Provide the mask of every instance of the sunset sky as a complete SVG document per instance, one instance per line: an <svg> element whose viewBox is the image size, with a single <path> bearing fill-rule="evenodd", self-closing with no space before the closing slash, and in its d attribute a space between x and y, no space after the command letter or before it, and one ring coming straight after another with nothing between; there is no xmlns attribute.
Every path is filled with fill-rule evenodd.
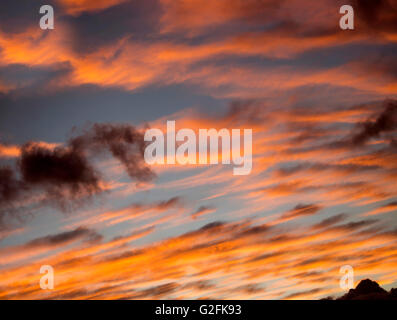
<svg viewBox="0 0 397 320"><path fill-rule="evenodd" d="M144 0L2 0L0 6L0 299L317 299L345 294L339 285L341 267L348 264L354 268L355 284L368 277L388 289L397 285L397 0ZM143 135L147 128L165 128L167 120L176 120L176 129L253 129L252 170L249 175L233 176L233 165L147 165L142 157ZM42 30L39 26L41 4L52 4L55 14L55 30ZM355 11L355 30L341 30L339 7L351 4ZM43 290L39 286L41 265L52 265L55 275L55 289Z"/></svg>

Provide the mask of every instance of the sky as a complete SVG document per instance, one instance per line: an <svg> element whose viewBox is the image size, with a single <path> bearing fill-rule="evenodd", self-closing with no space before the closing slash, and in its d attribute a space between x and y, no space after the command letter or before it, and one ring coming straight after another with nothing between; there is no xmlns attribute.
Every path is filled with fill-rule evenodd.
<svg viewBox="0 0 397 320"><path fill-rule="evenodd" d="M42 30L39 26L41 0L1 0L0 16L0 299L315 299L343 295L346 291L340 288L341 266L350 265L354 270L354 284L368 277L388 289L397 285L397 0L333 0L147 0L46 0L54 9L54 30ZM233 166L220 164L146 164L143 155L146 144L142 136L149 127L165 130L167 121L175 121L177 129L252 129L252 171L247 175L233 175ZM354 8L354 30L341 30L339 8L347 3ZM54 269L54 289L40 289L40 267L48 264Z"/></svg>

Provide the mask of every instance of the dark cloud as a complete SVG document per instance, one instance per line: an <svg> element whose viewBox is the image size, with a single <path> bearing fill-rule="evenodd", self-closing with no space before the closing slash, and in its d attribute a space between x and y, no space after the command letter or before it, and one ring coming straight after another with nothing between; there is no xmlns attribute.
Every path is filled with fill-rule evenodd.
<svg viewBox="0 0 397 320"><path fill-rule="evenodd" d="M302 154L309 153L314 151L341 150L345 151L354 148L362 147L372 139L379 138L389 143L383 149L374 151L373 155L379 157L389 157L394 155L397 149L397 100L393 99L389 99L381 102L377 101L372 103L353 106L343 110L362 111L370 112L374 110L373 115L364 121L358 123L351 130L349 134L342 136L335 134L335 130L345 130L349 124L341 123L333 127L329 127L321 135L321 130L315 128L303 126L300 124L294 128L294 132L300 130L304 138L305 145L292 146L286 152L287 155L292 154ZM335 170L340 172L351 173L364 171L377 170L383 167L373 164L369 165L363 164L320 164L309 162L304 162L295 165L283 167L275 172L281 176L286 176L306 170L320 171L329 170ZM303 142L292 139L291 142ZM318 111L312 109L311 114Z"/></svg>
<svg viewBox="0 0 397 320"><path fill-rule="evenodd" d="M374 53L369 53L363 58L352 65L357 66L353 68L358 72L362 71L361 72L367 76L370 74L371 76L378 77L387 81L394 82L397 80L397 62L395 57L395 53L397 49L397 45L393 44L378 48L377 47L378 52Z"/></svg>
<svg viewBox="0 0 397 320"><path fill-rule="evenodd" d="M392 201L394 202L391 202L382 206L382 208L393 208L397 206L397 201Z"/></svg>
<svg viewBox="0 0 397 320"><path fill-rule="evenodd" d="M158 29L158 23L160 19L161 8L157 0L149 0L145 1L125 1L119 4L100 11L86 12L74 17L65 17L65 22L68 24L71 37L72 46L76 53L84 53L91 52L101 47L116 43L122 38L126 39L128 38L134 41L139 40L144 40L152 37Z"/></svg>
<svg viewBox="0 0 397 320"><path fill-rule="evenodd" d="M58 9L55 3L55 0L48 0L44 3L36 1L26 0L2 0L0 7L0 30L7 33L17 33L22 32L28 28L35 25L39 28L39 21L41 16L39 12L40 7L45 4L51 5L54 7L54 11Z"/></svg>
<svg viewBox="0 0 397 320"><path fill-rule="evenodd" d="M268 115L267 115L265 106L261 103L256 101L250 100L235 100L230 103L228 110L224 118L228 121L238 124L247 123L262 124L268 119Z"/></svg>
<svg viewBox="0 0 397 320"><path fill-rule="evenodd" d="M295 274L290 277L299 278L309 278L323 276L324 274L324 272L318 271L306 271L308 272L303 272L296 274Z"/></svg>
<svg viewBox="0 0 397 320"><path fill-rule="evenodd" d="M0 210L4 218L6 213L14 212L19 205L19 209L25 205L23 201L34 195L43 193L44 197L41 202L43 205L48 204L52 205L64 211L70 211L78 204L96 194L101 192L100 180L99 173L95 170L90 161L83 152L69 147L62 146L51 149L36 143L31 142L21 146L21 154L17 161L16 169L15 173L11 168L6 168L0 171L4 178L1 183Z"/></svg>
<svg viewBox="0 0 397 320"><path fill-rule="evenodd" d="M52 150L33 143L28 143L21 148L21 155L18 163L22 179L28 186L43 186L51 193L54 189L67 189L72 196L84 193L89 194L93 194L100 191L98 175L85 156L84 153L74 148L62 147L58 147Z"/></svg>
<svg viewBox="0 0 397 320"><path fill-rule="evenodd" d="M4 220L5 218L5 213L1 208L9 208L12 206L15 199L19 198L24 188L22 183L16 178L13 170L9 167L0 167L0 231L5 228L6 225Z"/></svg>
<svg viewBox="0 0 397 320"><path fill-rule="evenodd" d="M342 213L340 214L339 214L323 220L319 223L313 226L313 228L317 229L320 228L325 228L333 225L340 222L346 218L347 216L346 214Z"/></svg>
<svg viewBox="0 0 397 320"><path fill-rule="evenodd" d="M318 262L324 261L328 259L326 256L321 256L314 258L310 258L302 261L296 264L296 266L300 267L301 266L305 266L317 263Z"/></svg>
<svg viewBox="0 0 397 320"><path fill-rule="evenodd" d="M192 213L192 217L195 218L196 218L202 215L209 213L210 212L214 212L212 211L216 209L215 208L211 206L200 206L197 210Z"/></svg>
<svg viewBox="0 0 397 320"><path fill-rule="evenodd" d="M76 290L71 290L65 293L58 295L57 294L54 298L54 300L70 300L78 298L86 295L90 293L88 290L84 289L74 289Z"/></svg>
<svg viewBox="0 0 397 320"><path fill-rule="evenodd" d="M253 258L249 260L248 261L248 262L252 262L261 261L269 259L280 256L284 254L282 251L278 251L280 252L275 252L263 254Z"/></svg>
<svg viewBox="0 0 397 320"><path fill-rule="evenodd" d="M142 203L134 203L127 207L125 209L130 211L132 215L134 215L138 212L149 210L164 211L170 210L171 209L175 209L179 207L182 207L182 201L180 197L172 197L171 199L165 200L149 203L148 204Z"/></svg>
<svg viewBox="0 0 397 320"><path fill-rule="evenodd" d="M50 235L43 237L37 238L29 242L24 246L29 247L43 247L41 246L49 247L56 246L68 243L72 241L76 241L82 239L88 240L90 242L99 240L103 238L94 231L90 229L84 227L80 227L70 231L63 232L58 234Z"/></svg>
<svg viewBox="0 0 397 320"><path fill-rule="evenodd" d="M347 164L338 164L316 163L311 163L307 162L291 166L278 168L276 172L277 175L283 177L289 176L297 173L301 173L303 171L312 171L319 172L329 170L345 173L351 173L367 171L376 170L381 168L381 167L374 165Z"/></svg>
<svg viewBox="0 0 397 320"><path fill-rule="evenodd" d="M355 15L358 19L358 23L355 24L361 29L363 24L365 29L369 29L377 32L386 31L397 31L397 0L353 0L352 3L355 10Z"/></svg>
<svg viewBox="0 0 397 320"><path fill-rule="evenodd" d="M37 143L31 142L21 146L21 154L17 161L16 173L9 167L0 168L0 204L1 220L3 220L6 212L10 210L15 202L22 200L26 196L40 192L44 192L45 196L44 204L52 204L65 211L73 210L76 205L81 205L83 201L89 199L94 195L104 191L101 185L101 174L94 167L93 162L95 157L107 152L122 163L130 177L139 181L147 181L154 177L153 172L145 166L144 157L145 142L142 134L131 125L99 124L94 124L79 135L70 139L66 145L56 147L52 149ZM163 206L172 205L176 198L169 203L158 204Z"/></svg>
<svg viewBox="0 0 397 320"><path fill-rule="evenodd" d="M141 181L146 181L152 179L154 176L151 170L147 167L146 167L143 159L146 142L144 141L143 134L137 130L133 126L127 125L101 124L95 124L87 130L81 135L75 138L71 139L70 144L74 150L90 150L95 153L107 150L124 165L129 176L134 179L135 178Z"/></svg>
<svg viewBox="0 0 397 320"><path fill-rule="evenodd" d="M389 143L383 150L379 150L373 154L380 157L384 157L393 153L397 150L397 100L389 99L382 102L376 102L371 104L355 106L348 110L376 110L373 115L364 121L357 123L348 135L340 137L336 136L332 141L328 140L308 146L291 147L287 153L289 154L306 153L314 151L339 150L344 150L353 148L362 147L372 139L377 138L381 138ZM380 168L374 165L367 166L357 165L327 165L329 164L313 165L301 164L294 167L280 170L278 174L287 175L296 171L308 169L318 170L333 169L340 171L348 171L352 172L364 170L375 170Z"/></svg>
<svg viewBox="0 0 397 320"><path fill-rule="evenodd" d="M266 234L266 233L272 228L268 226L264 224L265 225L254 226L250 226L250 227L243 230L237 234L238 237L243 236L253 236Z"/></svg>
<svg viewBox="0 0 397 320"><path fill-rule="evenodd" d="M0 204L6 204L11 202L16 198L18 197L21 190L21 186L20 181L17 180L15 176L14 171L9 167L0 167Z"/></svg>
<svg viewBox="0 0 397 320"><path fill-rule="evenodd" d="M206 290L211 289L215 287L215 284L209 280L199 280L197 281L193 281L188 283L183 286L183 288L189 289L191 288L199 290Z"/></svg>
<svg viewBox="0 0 397 320"><path fill-rule="evenodd" d="M99 261L104 262L111 262L120 260L132 257L136 257L137 256L145 253L146 251L146 249L133 249L124 252L120 254L113 254L109 255Z"/></svg>
<svg viewBox="0 0 397 320"><path fill-rule="evenodd" d="M377 223L380 220L374 219L366 219L368 220L364 220L346 223L347 224L338 225L332 228L332 229L337 230L350 231L354 231L361 228Z"/></svg>
<svg viewBox="0 0 397 320"><path fill-rule="evenodd" d="M21 64L13 64L5 65L0 67L0 81L11 88L8 96L13 98L17 97L33 95L43 91L44 87L48 88L62 79L60 78L67 76L72 70L71 63L66 62L62 63L56 63L46 66L29 66ZM13 99L13 106L15 102Z"/></svg>
<svg viewBox="0 0 397 320"><path fill-rule="evenodd" d="M318 205L314 204L298 204L291 210L282 215L282 219L285 218L292 218L304 216L311 215L315 214L322 209L322 207Z"/></svg>
<svg viewBox="0 0 397 320"><path fill-rule="evenodd" d="M169 199L164 201L160 201L156 204L156 208L160 210L167 210L171 208L173 208L179 205L181 205L181 198L179 197L173 197Z"/></svg>
<svg viewBox="0 0 397 320"><path fill-rule="evenodd" d="M313 289L305 291L293 293L286 296L282 299L291 299L298 298L303 296L307 296L308 295L317 293L322 291L322 289L318 288L314 288L316 289Z"/></svg>
<svg viewBox="0 0 397 320"><path fill-rule="evenodd" d="M254 283L252 283L244 285L234 288L234 290L239 291L246 294L252 295L262 293L265 291L265 288L258 284Z"/></svg>
<svg viewBox="0 0 397 320"><path fill-rule="evenodd" d="M397 100L389 100L384 102L384 108L382 112L376 117L375 121L371 121L371 119L369 119L365 122L358 125L356 129L358 132L354 134L350 141L354 145L361 145L367 142L372 138L376 138L384 133L391 132L397 129Z"/></svg>
<svg viewBox="0 0 397 320"><path fill-rule="evenodd" d="M226 226L226 223L221 221L214 221L216 222L209 223L205 225L198 230L198 232L203 231L214 230L218 230L222 228L224 226Z"/></svg>
<svg viewBox="0 0 397 320"><path fill-rule="evenodd" d="M180 287L178 283L174 282L170 282L165 284L153 287L140 291L139 292L137 297L135 298L159 298L176 291L177 288Z"/></svg>

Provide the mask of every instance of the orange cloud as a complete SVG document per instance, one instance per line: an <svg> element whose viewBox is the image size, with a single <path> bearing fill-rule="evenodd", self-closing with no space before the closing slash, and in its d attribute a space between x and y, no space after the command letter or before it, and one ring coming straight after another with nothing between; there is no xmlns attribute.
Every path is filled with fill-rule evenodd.
<svg viewBox="0 0 397 320"><path fill-rule="evenodd" d="M128 0L57 0L65 9L68 14L73 15L78 15L84 12L91 12L100 11L127 1Z"/></svg>
<svg viewBox="0 0 397 320"><path fill-rule="evenodd" d="M19 156L20 154L20 150L19 146L11 145L4 145L0 144L0 157L9 157L14 158Z"/></svg>

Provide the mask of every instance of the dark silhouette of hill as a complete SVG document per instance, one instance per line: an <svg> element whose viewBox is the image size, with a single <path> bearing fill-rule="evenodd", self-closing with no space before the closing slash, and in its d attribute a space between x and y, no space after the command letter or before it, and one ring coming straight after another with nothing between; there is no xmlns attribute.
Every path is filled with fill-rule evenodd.
<svg viewBox="0 0 397 320"><path fill-rule="evenodd" d="M392 288L389 292L384 289L380 287L378 283L369 279L365 279L360 282L355 289L350 289L348 293L336 299L337 300L397 300L397 288Z"/></svg>

